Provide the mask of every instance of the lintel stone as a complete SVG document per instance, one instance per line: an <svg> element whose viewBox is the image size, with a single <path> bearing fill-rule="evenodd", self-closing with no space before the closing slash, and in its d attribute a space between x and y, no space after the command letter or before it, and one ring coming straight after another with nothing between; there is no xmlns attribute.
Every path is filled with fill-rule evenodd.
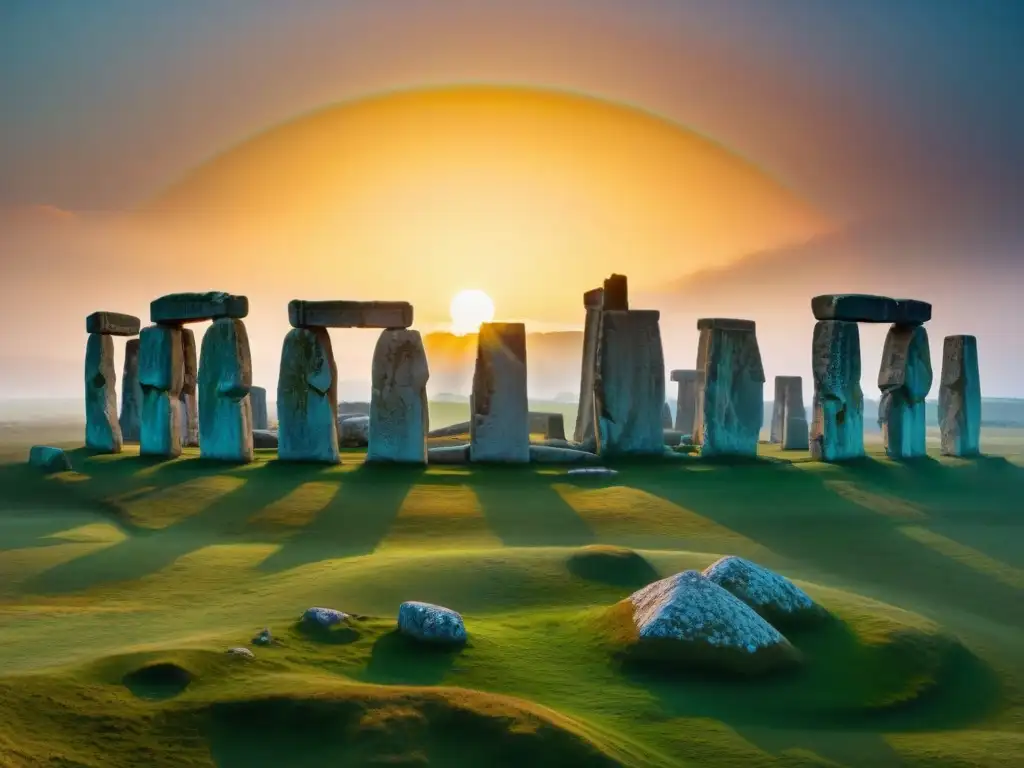
<svg viewBox="0 0 1024 768"><path fill-rule="evenodd" d="M139 318L127 314L103 311L98 311L88 316L86 320L86 332L92 334L131 337L139 335L141 328L141 322Z"/></svg>
<svg viewBox="0 0 1024 768"><path fill-rule="evenodd" d="M835 320L851 322L878 323L905 325L921 325L931 320L933 306L927 302L911 299L898 299L875 295L851 294L828 294L814 297L811 302L812 311L816 320Z"/></svg>
<svg viewBox="0 0 1024 768"><path fill-rule="evenodd" d="M408 329L413 323L413 308L410 303L401 301L316 301L294 300L289 303L289 321L293 328L359 328Z"/></svg>
<svg viewBox="0 0 1024 768"><path fill-rule="evenodd" d="M183 293L166 295L151 302L150 313L151 322L166 325L179 325L187 323L209 321L222 318L243 319L249 314L249 302L247 297L233 295L223 292L207 292L205 293Z"/></svg>
<svg viewBox="0 0 1024 768"><path fill-rule="evenodd" d="M756 321L730 318L702 318L697 320L697 330L709 330L714 329L725 330L748 331L756 331Z"/></svg>

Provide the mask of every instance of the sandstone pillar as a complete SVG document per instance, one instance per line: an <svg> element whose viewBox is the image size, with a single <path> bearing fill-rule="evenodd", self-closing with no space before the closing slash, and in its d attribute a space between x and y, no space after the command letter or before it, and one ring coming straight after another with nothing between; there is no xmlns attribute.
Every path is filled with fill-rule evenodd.
<svg viewBox="0 0 1024 768"><path fill-rule="evenodd" d="M676 412L674 429L684 434L693 437L697 402L701 376L697 370L673 370L671 374L671 380L678 383Z"/></svg>
<svg viewBox="0 0 1024 768"><path fill-rule="evenodd" d="M529 461L529 427L526 368L525 326L521 323L485 323L480 326L471 400L470 443L470 461L482 462L524 463Z"/></svg>
<svg viewBox="0 0 1024 768"><path fill-rule="evenodd" d="M183 447L195 447L199 445L198 405L197 400L197 383L198 371L197 350L194 333L191 329L182 328L183 361L183 384L181 393L179 397L180 404L179 411L181 422L180 432Z"/></svg>
<svg viewBox="0 0 1024 768"><path fill-rule="evenodd" d="M859 328L856 322L839 320L821 320L815 324L812 347L812 365L814 389L812 425L810 435L810 447L813 458L823 461L834 462L864 457L863 428L863 396L861 386L861 362Z"/></svg>
<svg viewBox="0 0 1024 768"><path fill-rule="evenodd" d="M603 288L598 288L584 294L584 304L586 313L584 333L580 393L574 436L575 442L582 442L593 438L595 422L593 392L596 367L597 346L600 333L601 314L603 302Z"/></svg>
<svg viewBox="0 0 1024 768"><path fill-rule="evenodd" d="M250 398L252 406L253 420L253 429L266 430L269 428L269 423L267 403L267 392L265 388L253 386L250 391Z"/></svg>
<svg viewBox="0 0 1024 768"><path fill-rule="evenodd" d="M777 376L775 380L775 396L771 429L771 442L780 444L783 450L809 450L809 429L803 397L802 376Z"/></svg>
<svg viewBox="0 0 1024 768"><path fill-rule="evenodd" d="M879 415L886 452L889 457L900 459L926 456L926 412L925 399L933 384L933 376L927 330L921 325L892 325L889 331L884 346L878 381L882 396Z"/></svg>
<svg viewBox="0 0 1024 768"><path fill-rule="evenodd" d="M286 461L336 463L340 461L338 432L337 399L338 374L330 337L326 328L295 328L287 334L283 346L277 393L279 458Z"/></svg>
<svg viewBox="0 0 1024 768"><path fill-rule="evenodd" d="M426 355L420 333L414 330L383 330L375 347L372 365L372 389L369 419L369 435L366 461L427 464L428 407L426 389L429 373Z"/></svg>
<svg viewBox="0 0 1024 768"><path fill-rule="evenodd" d="M139 442L141 434L141 419L143 395L139 377L139 363L140 343L139 339L129 339L126 344L122 381L122 389L121 408L119 422L124 442Z"/></svg>
<svg viewBox="0 0 1024 768"><path fill-rule="evenodd" d="M252 379L251 353L246 329L242 319L222 317L214 320L203 337L198 373L200 454L203 458L242 463L253 461L252 415L249 395Z"/></svg>
<svg viewBox="0 0 1024 768"><path fill-rule="evenodd" d="M142 391L142 412L140 432L140 454L172 458L180 455L182 447L180 429L180 397L184 375L183 352L180 326L154 325L141 330L139 353L139 380Z"/></svg>
<svg viewBox="0 0 1024 768"><path fill-rule="evenodd" d="M122 451L123 441L117 413L116 379L113 342L110 336L93 332L88 338L85 362L86 416L86 447L94 451L115 454Z"/></svg>
<svg viewBox="0 0 1024 768"><path fill-rule="evenodd" d="M698 319L699 340L699 365L703 375L696 420L703 456L756 456L764 409L763 396L765 377L753 321L722 318Z"/></svg>
<svg viewBox="0 0 1024 768"><path fill-rule="evenodd" d="M968 335L947 336L944 341L939 402L939 418L942 455L965 457L977 456L980 452L981 403L980 378L976 337Z"/></svg>
<svg viewBox="0 0 1024 768"><path fill-rule="evenodd" d="M657 310L606 310L602 314L600 337L597 352L597 374L594 389L596 422L597 452L603 455L626 455L661 454L665 451L661 412L665 401L665 369L659 322L660 314Z"/></svg>

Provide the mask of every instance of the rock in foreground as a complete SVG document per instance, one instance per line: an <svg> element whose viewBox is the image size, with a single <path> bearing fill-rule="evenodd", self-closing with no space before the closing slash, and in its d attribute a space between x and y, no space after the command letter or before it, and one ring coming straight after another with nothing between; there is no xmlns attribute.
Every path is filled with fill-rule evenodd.
<svg viewBox="0 0 1024 768"><path fill-rule="evenodd" d="M55 473L73 470L70 460L62 449L46 446L35 446L30 449L29 460L30 465L41 469L48 473Z"/></svg>
<svg viewBox="0 0 1024 768"><path fill-rule="evenodd" d="M703 575L709 580L720 586L749 606L767 621L777 626L821 618L825 612L806 593L783 576L745 559L734 556L728 556L720 559L704 570Z"/></svg>
<svg viewBox="0 0 1024 768"><path fill-rule="evenodd" d="M401 633L418 641L451 645L464 643L468 639L462 616L449 608L422 602L410 601L401 604L398 615L398 628Z"/></svg>
<svg viewBox="0 0 1024 768"><path fill-rule="evenodd" d="M343 622L348 619L348 614L335 609L319 607L313 607L306 610L300 618L300 622L327 628Z"/></svg>
<svg viewBox="0 0 1024 768"><path fill-rule="evenodd" d="M799 658L797 651L780 633L745 603L714 582L691 570L651 583L614 607L610 613L617 639L624 642L627 657L647 663L701 668L736 674L762 674L793 665Z"/></svg>

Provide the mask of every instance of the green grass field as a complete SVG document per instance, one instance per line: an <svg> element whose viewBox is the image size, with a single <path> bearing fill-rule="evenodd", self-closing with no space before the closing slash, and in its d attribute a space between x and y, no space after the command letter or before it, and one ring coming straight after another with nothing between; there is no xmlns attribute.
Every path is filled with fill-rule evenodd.
<svg viewBox="0 0 1024 768"><path fill-rule="evenodd" d="M203 463L194 452L164 464L139 458L132 447L116 457L70 453L77 472L45 477L24 464L30 430L5 429L0 454L0 763L5 766L519 766L1020 766L1024 759L1024 433L999 430L984 436L993 455L974 461L933 459L898 465L878 455L846 466L825 466L765 445L757 462L716 465L693 458L667 463L621 463L614 478L571 478L558 468L372 468L354 451L337 467L283 465L268 451L247 467ZM793 578L836 617L827 627L788 634L806 660L795 675L741 681L638 669L621 663L603 621L608 608L640 585L687 568L703 568L723 554L743 555ZM398 605L409 598L440 603L463 613L471 641L458 652L411 647L393 631ZM295 619L313 604L360 614L352 627L317 635L301 633ZM266 649L249 642L265 626L280 640ZM249 645L256 660L232 658L225 649ZM45 440L82 442L51 426Z"/></svg>

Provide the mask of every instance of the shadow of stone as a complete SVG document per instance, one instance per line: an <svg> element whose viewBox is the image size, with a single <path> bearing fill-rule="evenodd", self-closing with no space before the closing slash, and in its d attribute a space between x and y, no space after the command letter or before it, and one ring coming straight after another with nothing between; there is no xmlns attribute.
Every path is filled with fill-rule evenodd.
<svg viewBox="0 0 1024 768"><path fill-rule="evenodd" d="M374 644L370 657L364 672L360 677L365 681L381 684L436 685L442 682L448 674L465 646L450 646L420 642L403 635L397 629L381 636Z"/></svg>
<svg viewBox="0 0 1024 768"><path fill-rule="evenodd" d="M314 642L331 645L347 645L355 642L360 639L361 635L356 628L343 623L332 627L326 627L313 623L300 621L295 624L295 631L301 636Z"/></svg>
<svg viewBox="0 0 1024 768"><path fill-rule="evenodd" d="M597 539L589 526L552 486L552 482L560 482L569 476L551 476L539 475L534 472L489 472L474 475L470 486L476 494L488 525L505 546L577 546L592 543Z"/></svg>

